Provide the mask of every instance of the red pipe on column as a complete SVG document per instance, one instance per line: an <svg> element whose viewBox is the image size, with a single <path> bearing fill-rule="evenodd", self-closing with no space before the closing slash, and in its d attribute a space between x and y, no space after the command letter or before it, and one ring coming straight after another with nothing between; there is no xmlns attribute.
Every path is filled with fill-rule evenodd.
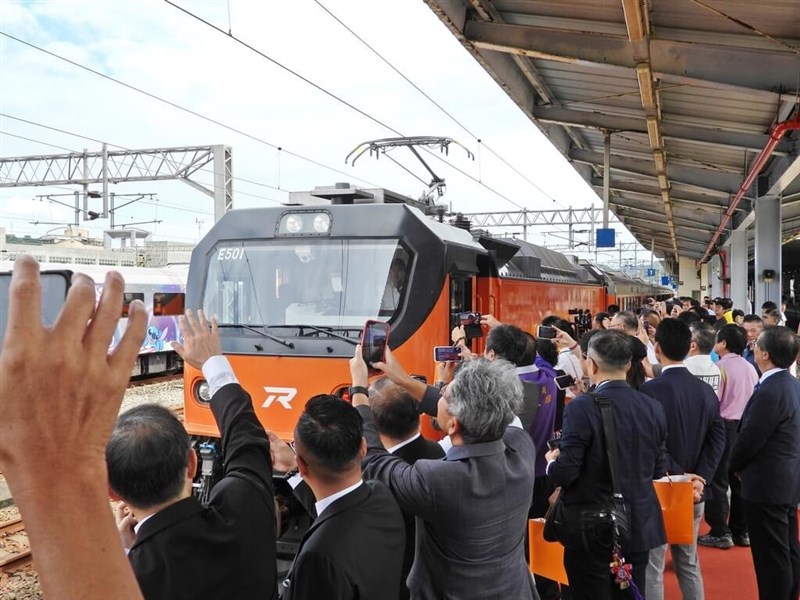
<svg viewBox="0 0 800 600"><path fill-rule="evenodd" d="M709 258L715 243L732 217L737 207L771 155L775 147L786 132L800 128L800 116L777 124L772 128L769 140L753 163L749 172L731 202L718 228L710 241L699 264L703 264Z"/></svg>

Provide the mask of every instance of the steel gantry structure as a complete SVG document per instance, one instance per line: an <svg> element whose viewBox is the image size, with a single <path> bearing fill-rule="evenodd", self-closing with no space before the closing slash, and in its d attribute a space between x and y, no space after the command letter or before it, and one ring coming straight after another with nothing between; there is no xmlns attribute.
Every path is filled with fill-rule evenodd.
<svg viewBox="0 0 800 600"><path fill-rule="evenodd" d="M173 180L182 181L214 199L214 209L215 221L233 206L232 150L228 145L177 147L134 150L128 149L109 151L105 143L99 152L82 151L73 153L0 158L0 188L30 186L83 185L83 212L87 215L89 199L98 195L88 190L89 184L102 184L103 211L100 216L107 219L110 215L108 185L116 183ZM209 165L213 168L213 186L209 187L193 179L194 174Z"/></svg>

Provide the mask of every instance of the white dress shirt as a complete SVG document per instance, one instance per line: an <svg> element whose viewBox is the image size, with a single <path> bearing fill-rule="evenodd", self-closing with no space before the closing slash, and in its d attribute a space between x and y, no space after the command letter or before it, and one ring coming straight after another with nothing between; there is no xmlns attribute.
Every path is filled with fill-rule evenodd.
<svg viewBox="0 0 800 600"><path fill-rule="evenodd" d="M315 507L318 519L322 515L323 511L335 501L354 491L363 484L363 480L360 479L357 483L351 486L320 500L315 503Z"/></svg>
<svg viewBox="0 0 800 600"><path fill-rule="evenodd" d="M786 369L777 368L773 368L763 373L759 381L759 385L763 383L766 379L775 374Z"/></svg>

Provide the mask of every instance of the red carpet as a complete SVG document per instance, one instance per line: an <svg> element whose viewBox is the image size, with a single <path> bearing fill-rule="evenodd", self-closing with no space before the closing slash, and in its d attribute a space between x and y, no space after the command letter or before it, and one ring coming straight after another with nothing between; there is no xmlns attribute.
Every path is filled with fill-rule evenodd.
<svg viewBox="0 0 800 600"><path fill-rule="evenodd" d="M723 550L699 546L698 550L704 582L706 600L757 600L758 596L752 558L749 548L735 547L727 550ZM667 568L664 576L665 584L665 600L678 600L682 599L676 576L672 568L669 551L667 553ZM708 532L708 526L703 522L700 529L700 535Z"/></svg>

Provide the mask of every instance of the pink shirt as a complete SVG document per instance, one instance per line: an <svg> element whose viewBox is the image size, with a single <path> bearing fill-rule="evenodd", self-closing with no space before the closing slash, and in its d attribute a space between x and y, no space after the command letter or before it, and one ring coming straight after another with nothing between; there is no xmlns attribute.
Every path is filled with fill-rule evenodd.
<svg viewBox="0 0 800 600"><path fill-rule="evenodd" d="M720 403L720 412L723 419L730 420L740 420L746 405L752 395L754 387L758 381L757 372L749 362L738 354L729 353L719 359L717 363L721 373L719 393Z"/></svg>

